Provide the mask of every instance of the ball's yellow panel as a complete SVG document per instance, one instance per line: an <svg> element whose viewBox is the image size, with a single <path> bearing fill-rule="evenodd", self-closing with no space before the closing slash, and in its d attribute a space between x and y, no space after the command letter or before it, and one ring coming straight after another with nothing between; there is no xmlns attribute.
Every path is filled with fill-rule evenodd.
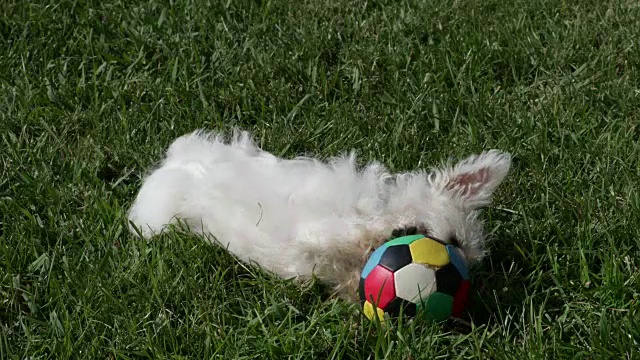
<svg viewBox="0 0 640 360"><path fill-rule="evenodd" d="M413 261L413 262L436 266L443 266L450 262L450 259L445 246L437 241L428 238L424 238L415 241L409 245Z"/></svg>
<svg viewBox="0 0 640 360"><path fill-rule="evenodd" d="M376 315L381 322L384 322L384 313L382 309L376 307L374 310L374 306L368 301L365 301L364 306L364 313L367 318L371 320L373 320Z"/></svg>

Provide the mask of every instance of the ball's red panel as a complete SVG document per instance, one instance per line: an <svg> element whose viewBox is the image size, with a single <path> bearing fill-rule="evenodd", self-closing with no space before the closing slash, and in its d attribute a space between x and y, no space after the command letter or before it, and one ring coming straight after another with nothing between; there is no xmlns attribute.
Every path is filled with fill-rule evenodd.
<svg viewBox="0 0 640 360"><path fill-rule="evenodd" d="M376 304L377 307L383 309L395 298L395 290L394 277L392 272L380 265L376 265L366 278L364 286L366 300Z"/></svg>
<svg viewBox="0 0 640 360"><path fill-rule="evenodd" d="M470 285L470 282L464 279L460 284L458 289L454 298L452 314L455 317L461 317L464 309L466 305L468 297L468 293Z"/></svg>

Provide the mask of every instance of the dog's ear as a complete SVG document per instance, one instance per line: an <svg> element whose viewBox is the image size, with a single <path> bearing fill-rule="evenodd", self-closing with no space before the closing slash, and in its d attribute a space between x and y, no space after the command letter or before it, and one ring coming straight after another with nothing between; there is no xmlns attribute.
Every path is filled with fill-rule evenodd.
<svg viewBox="0 0 640 360"><path fill-rule="evenodd" d="M448 192L461 201L463 207L468 210L474 210L480 208L489 204L495 190L505 178L511 166L511 158L510 154L496 150L490 150L479 155L475 155L463 160L452 166L436 171L434 182L443 190Z"/></svg>

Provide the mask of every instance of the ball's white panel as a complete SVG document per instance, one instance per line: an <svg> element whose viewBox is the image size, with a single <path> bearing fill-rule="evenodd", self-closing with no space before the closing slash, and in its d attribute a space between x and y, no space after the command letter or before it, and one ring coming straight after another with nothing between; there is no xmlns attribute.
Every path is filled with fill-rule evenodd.
<svg viewBox="0 0 640 360"><path fill-rule="evenodd" d="M415 303L419 303L427 298L432 293L436 290L436 278L435 271L421 264L412 263L398 270L394 273L394 277L396 296L408 301Z"/></svg>

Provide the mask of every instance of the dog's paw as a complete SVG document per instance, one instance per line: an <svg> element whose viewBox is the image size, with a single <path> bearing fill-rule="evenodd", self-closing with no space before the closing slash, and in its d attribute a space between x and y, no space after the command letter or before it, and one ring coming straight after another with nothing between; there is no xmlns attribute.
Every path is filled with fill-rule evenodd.
<svg viewBox="0 0 640 360"><path fill-rule="evenodd" d="M418 228L414 226L412 226L408 227L398 228L393 230L391 235L391 239L401 237L403 236L414 235L418 234Z"/></svg>

